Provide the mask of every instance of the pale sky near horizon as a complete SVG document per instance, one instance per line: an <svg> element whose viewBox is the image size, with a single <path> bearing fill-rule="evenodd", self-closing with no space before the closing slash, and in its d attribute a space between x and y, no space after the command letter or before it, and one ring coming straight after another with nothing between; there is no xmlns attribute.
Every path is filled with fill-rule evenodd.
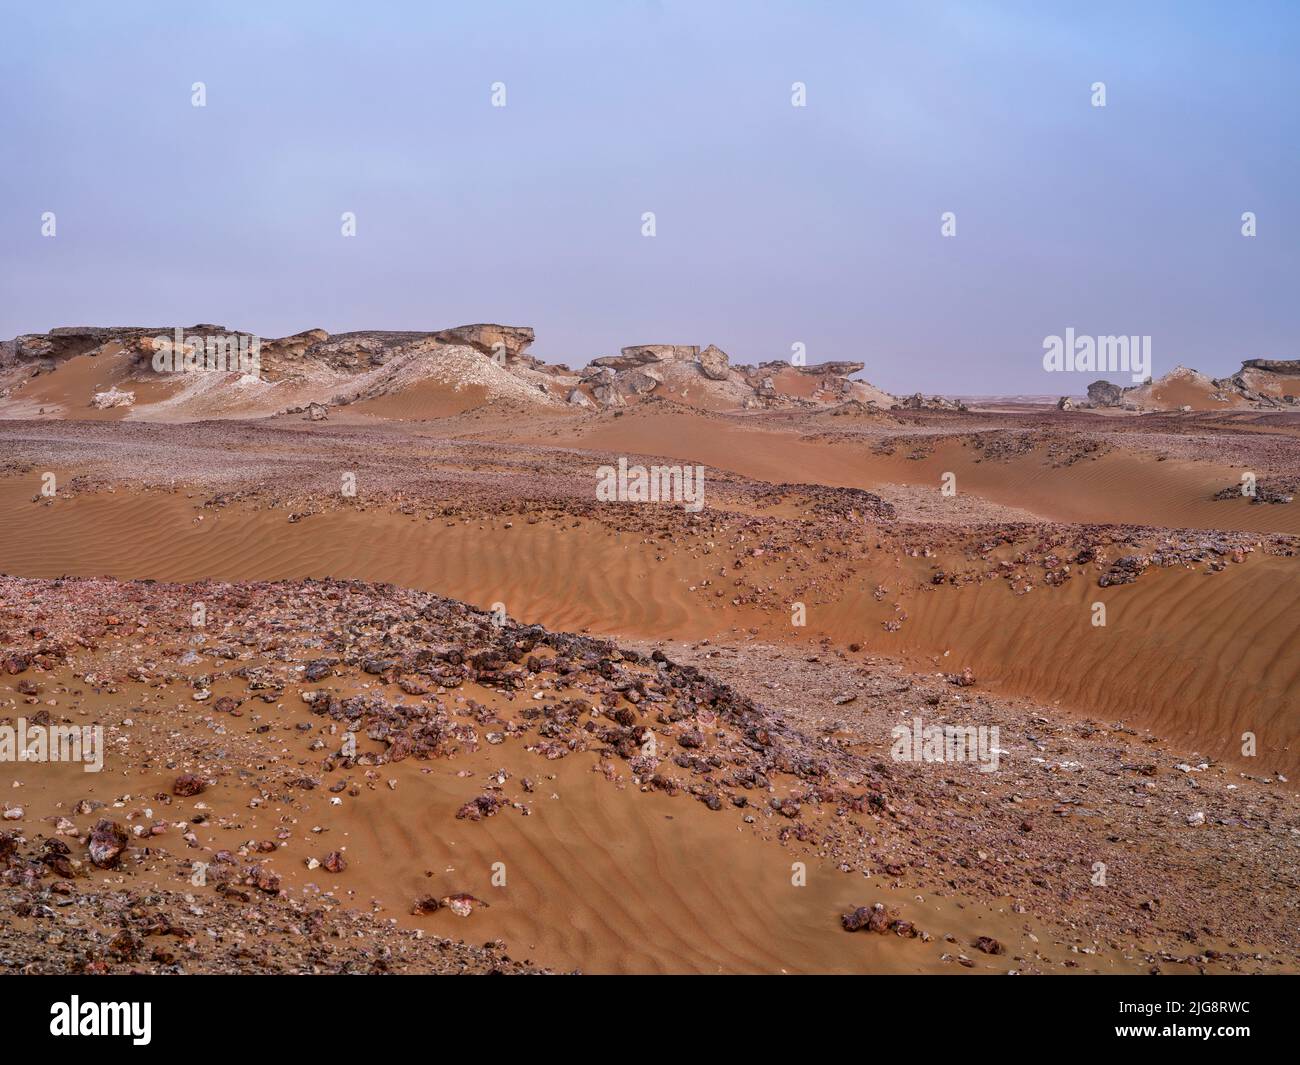
<svg viewBox="0 0 1300 1065"><path fill-rule="evenodd" d="M867 379L893 392L1078 394L1098 374L1045 374L1042 341L1054 333L1151 335L1155 375L1180 363L1223 376L1248 357L1300 358L1300 5L1293 3L728 3L698 2L514 3L0 3L0 145L0 338L67 325L184 325L210 321L270 338L307 329L434 329L484 320L535 327L534 355L575 366L634 343L718 344L738 363L785 358L802 342L809 362L861 359ZM807 84L807 107L791 107L791 83ZM356 213L356 237L340 235L342 212ZM956 213L956 237L941 237L941 215ZM206 107L191 106L193 82L206 83ZM1256 213L1258 236L1240 234L1245 211ZM655 212L656 236L642 237L642 213ZM505 83L506 107L492 107L492 83ZM43 212L55 212L56 236L41 235ZM1091 106L1096 81L1106 83L1106 107Z"/></svg>

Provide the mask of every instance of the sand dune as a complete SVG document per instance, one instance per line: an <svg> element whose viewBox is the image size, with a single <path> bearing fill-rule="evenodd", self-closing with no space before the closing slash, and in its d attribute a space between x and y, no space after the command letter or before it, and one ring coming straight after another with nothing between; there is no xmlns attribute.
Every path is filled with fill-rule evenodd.
<svg viewBox="0 0 1300 1065"><path fill-rule="evenodd" d="M590 522L510 523L503 519L440 523L378 511L329 511L289 524L284 513L238 507L201 511L182 496L160 492L85 496L45 506L29 503L31 484L10 480L0 494L13 519L0 546L0 570L30 576L86 575L177 580L252 578L355 577L434 591L488 608L500 601L511 616L558 629L659 638L717 638L752 629L779 640L830 639L908 658L924 669L946 652L1001 691L1059 703L1065 711L1127 721L1221 759L1239 758L1243 731L1258 734L1260 768L1300 769L1300 734L1289 695L1300 683L1300 607L1276 590L1294 579L1291 560L1262 557L1211 576L1194 569L1159 570L1133 585L1101 589L1085 577L1016 597L1002 581L959 588L931 587L930 574L944 558L898 560L885 552L848 570L773 562L758 577L808 600L808 631L791 629L787 607L738 605L709 596L703 582L716 577L718 561ZM899 632L884 631L899 602L909 618ZM1091 625L1092 603L1107 604L1107 626ZM796 593L818 572L829 592ZM884 601L873 594L882 583L892 590Z"/></svg>
<svg viewBox="0 0 1300 1065"><path fill-rule="evenodd" d="M470 385L459 389L434 381L425 380L391 393L352 404L348 410L352 412L405 421L443 418L463 413L482 405L489 399L488 389L480 385Z"/></svg>
<svg viewBox="0 0 1300 1065"><path fill-rule="evenodd" d="M1161 461L1149 452L1114 452L1066 466L1052 463L1043 448L1002 461L988 461L968 442L940 439L914 458L902 449L890 456L873 452L869 441L825 441L727 421L659 411L628 416L579 434L584 446L599 450L661 456L702 463L765 481L820 484L878 490L897 484L938 490L944 473L955 473L957 491L1025 511L1049 521L1157 525L1179 528L1232 529L1300 534L1300 511L1285 507L1251 506L1246 498L1215 502L1214 493L1239 481L1241 469L1211 462Z"/></svg>

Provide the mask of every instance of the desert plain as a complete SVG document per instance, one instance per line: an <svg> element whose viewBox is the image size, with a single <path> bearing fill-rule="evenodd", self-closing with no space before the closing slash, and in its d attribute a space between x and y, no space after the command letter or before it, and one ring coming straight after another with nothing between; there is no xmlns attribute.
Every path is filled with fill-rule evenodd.
<svg viewBox="0 0 1300 1065"><path fill-rule="evenodd" d="M575 369L531 357L532 329L484 324L425 332L307 333L261 343L256 365L203 364L224 325L179 330L188 365L156 367L166 328L70 327L0 344L0 729L98 728L103 764L0 754L0 972L1268 973L1300 970L1300 710L1300 508L1300 363L1255 362L1219 380L1182 367L1127 389L1101 381L1075 397L894 397L873 386L862 362L737 364L714 345L638 344ZM616 470L695 472L691 498L642 498Z"/></svg>

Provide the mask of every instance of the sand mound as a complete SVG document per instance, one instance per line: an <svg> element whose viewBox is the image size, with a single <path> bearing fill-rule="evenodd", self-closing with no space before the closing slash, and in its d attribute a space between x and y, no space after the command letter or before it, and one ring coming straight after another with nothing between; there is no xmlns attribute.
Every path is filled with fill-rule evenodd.
<svg viewBox="0 0 1300 1065"><path fill-rule="evenodd" d="M330 401L335 404L351 404L364 413L407 420L444 417L460 413L488 402L502 400L545 406L554 401L545 391L524 381L496 361L467 346L447 346L435 341L418 344L384 365L350 380Z"/></svg>
<svg viewBox="0 0 1300 1065"><path fill-rule="evenodd" d="M1220 388L1219 383L1199 371L1178 365L1168 373L1159 378L1132 389L1124 390L1123 402L1143 410L1180 410L1186 408L1195 411L1242 409L1249 407L1248 401L1237 392Z"/></svg>
<svg viewBox="0 0 1300 1065"><path fill-rule="evenodd" d="M1253 359L1244 361L1241 371L1229 377L1216 380L1196 370L1179 365L1159 379L1149 380L1138 386L1122 387L1104 379L1090 383L1087 401L1076 403L1068 397L1062 397L1058 404L1059 409L1122 409L1130 411L1180 411L1203 412L1284 408L1300 404L1300 360L1275 360Z"/></svg>
<svg viewBox="0 0 1300 1065"><path fill-rule="evenodd" d="M25 366L20 372L22 376L10 371L14 381L0 402L5 417L24 418L48 417L93 420L120 420L131 416L137 406L147 406L168 398L180 388L180 382L159 379L141 380L132 375L135 356L114 343L101 352L74 355L34 374ZM131 402L112 402L97 398L115 393L132 394Z"/></svg>

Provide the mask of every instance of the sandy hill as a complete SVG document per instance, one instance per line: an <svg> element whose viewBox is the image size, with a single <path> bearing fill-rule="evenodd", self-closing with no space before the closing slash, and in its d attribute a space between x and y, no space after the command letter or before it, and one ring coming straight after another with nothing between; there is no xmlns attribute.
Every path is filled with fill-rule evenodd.
<svg viewBox="0 0 1300 1065"><path fill-rule="evenodd" d="M358 411L381 417L438 418L498 400L543 405L557 403L563 391L522 352L533 339L532 329L486 324L429 332L366 331L332 335L319 329L263 342L224 327L204 324L180 330L143 327L67 327L19 337L0 346L0 416L183 421L210 418L251 418L355 403ZM176 351L196 364L178 370L167 360Z"/></svg>
<svg viewBox="0 0 1300 1065"><path fill-rule="evenodd" d="M1251 359L1244 362L1241 370L1228 378L1214 379L1197 370L1179 365L1163 376L1132 387L1122 387L1106 380L1098 380L1088 386L1088 400L1076 403L1063 396L1058 405L1063 407L1088 409L1113 408L1137 411L1207 411L1276 409L1300 404L1300 360L1275 360Z"/></svg>
<svg viewBox="0 0 1300 1065"><path fill-rule="evenodd" d="M1136 388L1125 390L1125 400L1142 410L1178 410L1186 408L1196 411L1235 409L1248 407L1247 400L1233 390L1222 389L1217 382L1201 372L1180 365L1161 377L1144 383Z"/></svg>

